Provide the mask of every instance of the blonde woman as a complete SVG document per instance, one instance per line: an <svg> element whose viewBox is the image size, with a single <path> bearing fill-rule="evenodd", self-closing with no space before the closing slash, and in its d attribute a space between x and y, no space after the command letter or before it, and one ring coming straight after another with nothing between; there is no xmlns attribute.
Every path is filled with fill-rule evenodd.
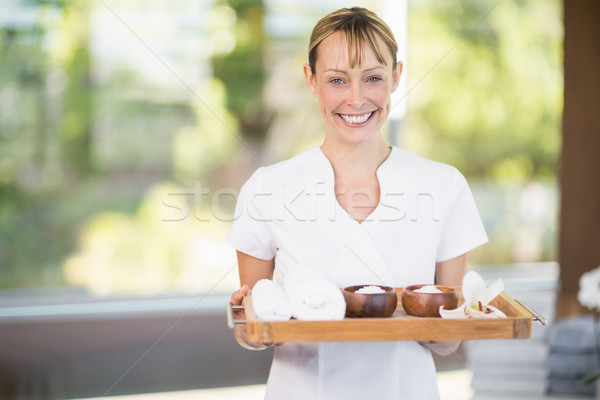
<svg viewBox="0 0 600 400"><path fill-rule="evenodd" d="M309 90L317 97L320 114L327 126L322 146L310 149L288 160L257 170L242 188L236 209L237 216L227 240L237 249L241 289L232 295L232 304L240 304L242 298L259 279L267 278L282 282L293 263L301 263L318 267L321 273L340 287L358 284L380 284L397 287L425 283L460 285L467 268L467 251L486 242L487 238L465 178L454 167L427 160L385 143L381 131L392 107L390 95L397 89L403 65L396 60L397 44L388 26L375 13L355 7L336 11L320 20L312 32L309 48L309 62L303 68ZM267 399L353 399L372 398L429 400L438 398L435 370L430 349L446 355L456 349L458 343L434 343L398 342L354 342L284 343L276 346L267 386ZM237 325L236 338L243 347L254 349L266 348L268 344L252 343L246 338L244 325Z"/></svg>

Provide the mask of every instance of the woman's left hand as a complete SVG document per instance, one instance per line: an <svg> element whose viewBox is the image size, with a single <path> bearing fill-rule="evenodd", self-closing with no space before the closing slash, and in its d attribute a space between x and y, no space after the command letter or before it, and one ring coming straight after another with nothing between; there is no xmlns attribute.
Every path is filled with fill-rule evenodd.
<svg viewBox="0 0 600 400"><path fill-rule="evenodd" d="M443 356L447 356L451 354L457 350L461 343L461 341L419 341L418 343L423 346L428 348L437 354Z"/></svg>

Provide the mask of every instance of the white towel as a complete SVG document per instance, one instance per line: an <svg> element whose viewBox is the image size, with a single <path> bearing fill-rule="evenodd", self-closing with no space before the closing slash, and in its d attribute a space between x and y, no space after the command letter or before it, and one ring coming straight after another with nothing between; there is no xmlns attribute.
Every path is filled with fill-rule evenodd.
<svg viewBox="0 0 600 400"><path fill-rule="evenodd" d="M252 301L256 315L259 320L276 321L282 321L289 320L292 316L292 310L285 293L281 286L269 279L260 279L254 286L252 290Z"/></svg>
<svg viewBox="0 0 600 400"><path fill-rule="evenodd" d="M294 317L300 320L340 320L344 318L345 314L346 304L341 290L332 282L328 280L308 265L298 264L288 271L284 280L284 288L291 306Z"/></svg>

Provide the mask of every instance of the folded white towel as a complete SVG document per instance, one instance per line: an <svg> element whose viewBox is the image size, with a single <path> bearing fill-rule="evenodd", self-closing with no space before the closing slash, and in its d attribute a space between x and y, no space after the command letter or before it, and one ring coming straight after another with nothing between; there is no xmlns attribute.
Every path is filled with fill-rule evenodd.
<svg viewBox="0 0 600 400"><path fill-rule="evenodd" d="M282 321L289 320L292 316L292 310L285 293L281 286L269 279L260 279L254 286L252 290L252 301L256 315L259 320L276 321Z"/></svg>
<svg viewBox="0 0 600 400"><path fill-rule="evenodd" d="M346 304L341 290L332 282L328 280L315 270L306 265L298 264L287 272L284 281L284 288L291 306L294 317L300 320L340 320L344 318L345 314Z"/></svg>

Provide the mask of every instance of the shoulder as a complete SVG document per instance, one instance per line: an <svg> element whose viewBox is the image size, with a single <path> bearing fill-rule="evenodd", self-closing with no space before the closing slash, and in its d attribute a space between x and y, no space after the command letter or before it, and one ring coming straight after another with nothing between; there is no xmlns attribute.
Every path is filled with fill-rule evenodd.
<svg viewBox="0 0 600 400"><path fill-rule="evenodd" d="M303 177L311 175L320 170L322 162L320 155L320 151L319 147L313 147L290 158L270 165L258 168L248 181L261 186L271 184L269 183L292 182L302 180Z"/></svg>
<svg viewBox="0 0 600 400"><path fill-rule="evenodd" d="M392 149L393 163L396 168L402 168L409 171L411 175L418 179L434 180L444 182L459 180L464 180L463 175L453 166L441 162L430 160L418 155L399 148L394 146Z"/></svg>
<svg viewBox="0 0 600 400"><path fill-rule="evenodd" d="M246 182L242 188L243 192L251 192L271 193L281 191L284 187L291 188L297 186L303 187L312 182L326 170L323 161L323 157L319 147L313 147L288 159L266 166L259 167Z"/></svg>
<svg viewBox="0 0 600 400"><path fill-rule="evenodd" d="M316 165L317 160L320 158L320 151L319 147L313 147L290 158L268 166L261 167L260 169L263 176L273 177L275 178L284 175L286 176L293 172L302 172L298 169L304 170L308 169L312 166Z"/></svg>

